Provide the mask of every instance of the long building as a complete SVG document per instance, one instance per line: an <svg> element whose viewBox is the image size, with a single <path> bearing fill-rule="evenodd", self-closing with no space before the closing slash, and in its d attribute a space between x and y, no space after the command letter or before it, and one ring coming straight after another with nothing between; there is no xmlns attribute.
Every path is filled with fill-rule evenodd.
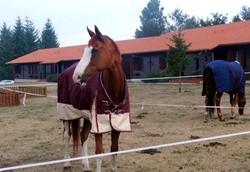
<svg viewBox="0 0 250 172"><path fill-rule="evenodd" d="M250 21L241 21L243 22L238 22L213 26L191 29L181 31L186 42L187 43L191 43L188 52L191 56L199 54L199 58L194 58L192 62L185 71L184 75L197 74L202 74L203 68L209 61L219 59L229 61L238 60L242 65L246 72L250 72ZM149 77L153 74L162 70L166 67L165 60L166 54L169 49L168 45L172 45L171 38L179 32L170 32L159 36L134 39L115 41L119 47L123 58L123 68L128 79ZM68 67L79 60L82 56L85 45L78 45L74 46L62 47L57 48L41 49L7 62L8 65L13 65L15 80L51 80L55 79Z"/></svg>

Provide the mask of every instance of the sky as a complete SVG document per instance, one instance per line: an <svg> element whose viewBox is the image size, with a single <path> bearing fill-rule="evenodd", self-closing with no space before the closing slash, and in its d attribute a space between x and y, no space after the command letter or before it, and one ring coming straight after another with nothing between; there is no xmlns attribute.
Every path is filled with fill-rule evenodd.
<svg viewBox="0 0 250 172"><path fill-rule="evenodd" d="M20 17L22 21L25 21L25 17L29 17L30 20L33 21L35 27L41 33L48 18L50 19L57 35L60 47L87 44L89 39L89 36L86 29L87 26L93 31L95 24L103 34L107 35L115 41L122 40L133 39L135 34L135 30L141 26L140 19L141 12L147 5L150 0L0 0L0 26L1 28L4 22L12 29L18 17ZM200 19L206 19L211 17L211 13L218 13L229 16L227 18L231 21L232 17L239 13L243 5L250 7L250 0L160 0L161 5L164 9L163 14L165 17L177 8L181 9L186 14L190 16L194 16Z"/></svg>

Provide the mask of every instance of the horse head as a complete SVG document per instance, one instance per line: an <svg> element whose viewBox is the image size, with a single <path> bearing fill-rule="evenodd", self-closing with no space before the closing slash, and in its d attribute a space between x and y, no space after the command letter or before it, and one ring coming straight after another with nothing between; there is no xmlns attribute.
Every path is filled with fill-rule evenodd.
<svg viewBox="0 0 250 172"><path fill-rule="evenodd" d="M84 50L84 51L83 55L75 69L73 76L73 78L74 82L82 84L93 77L97 72L103 71L107 69L111 69L115 64L121 65L121 61L122 61L119 49L112 39L111 39L107 36L102 34L96 26L95 27L95 32L91 31L87 26L87 30L90 36L90 39Z"/></svg>
<svg viewBox="0 0 250 172"><path fill-rule="evenodd" d="M244 109L246 102L246 98L245 94L241 93L238 93L238 109L239 107L238 111L240 115L243 115L244 113Z"/></svg>

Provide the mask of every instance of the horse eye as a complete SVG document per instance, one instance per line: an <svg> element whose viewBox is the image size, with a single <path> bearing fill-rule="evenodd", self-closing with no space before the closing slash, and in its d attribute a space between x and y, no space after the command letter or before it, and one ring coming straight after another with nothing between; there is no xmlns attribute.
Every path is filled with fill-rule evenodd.
<svg viewBox="0 0 250 172"><path fill-rule="evenodd" d="M91 53L92 55L92 57L96 55L98 51L97 49L93 48Z"/></svg>

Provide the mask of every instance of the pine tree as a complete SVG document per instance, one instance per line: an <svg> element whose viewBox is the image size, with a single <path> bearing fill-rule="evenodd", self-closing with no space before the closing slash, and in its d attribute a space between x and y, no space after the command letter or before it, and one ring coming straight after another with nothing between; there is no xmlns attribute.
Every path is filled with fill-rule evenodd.
<svg viewBox="0 0 250 172"><path fill-rule="evenodd" d="M26 17L25 22L25 28L24 26L25 34L25 41L27 46L25 47L27 48L26 51L28 53L32 52L38 49L39 47L39 38L38 31L39 30L35 29L34 24L28 17Z"/></svg>
<svg viewBox="0 0 250 172"><path fill-rule="evenodd" d="M173 24L169 24L167 27L167 31L175 31L187 29L199 27L199 21L193 16L191 17L187 14L183 13L182 9L176 8L172 13L168 15Z"/></svg>
<svg viewBox="0 0 250 172"><path fill-rule="evenodd" d="M205 19L207 20L200 19L200 26L203 27L217 25L224 24L226 23L228 19L227 16L221 15L223 14L215 13L211 13L212 17L211 19L209 18Z"/></svg>
<svg viewBox="0 0 250 172"><path fill-rule="evenodd" d="M150 2L146 5L148 6L144 8L141 15L140 14L140 18L142 26L140 26L140 29L136 29L135 33L135 37L137 38L154 36L158 36L162 34L166 31L166 25L167 21L165 16L163 14L164 7L160 7L160 1L158 0L150 0Z"/></svg>
<svg viewBox="0 0 250 172"><path fill-rule="evenodd" d="M12 73L13 72L11 67L5 64L7 62L13 59L14 57L14 42L13 42L11 29L5 24L7 23L3 23L3 25L0 32L0 80L7 79L11 79L13 78Z"/></svg>
<svg viewBox="0 0 250 172"><path fill-rule="evenodd" d="M179 30L178 34L174 35L171 39L171 41L173 45L168 45L169 47L169 52L168 50L167 55L166 62L168 67L166 68L167 72L172 74L172 76L178 76L180 77L183 73L186 67L187 66L191 63L190 58L187 54L188 49L191 45L191 43L187 44L186 43L183 37L183 35ZM179 80L179 92L181 92L181 80Z"/></svg>
<svg viewBox="0 0 250 172"><path fill-rule="evenodd" d="M59 43L57 39L57 36L50 20L51 19L47 19L47 21L41 35L41 43L40 47L43 48L50 48L59 47Z"/></svg>
<svg viewBox="0 0 250 172"><path fill-rule="evenodd" d="M19 57L26 54L27 52L27 48L25 36L25 32L23 24L20 17L18 17L16 21L16 23L14 27L13 35L14 47L15 45L14 52L14 57Z"/></svg>
<svg viewBox="0 0 250 172"><path fill-rule="evenodd" d="M242 20L250 20L250 7L244 6L242 6L240 13Z"/></svg>

